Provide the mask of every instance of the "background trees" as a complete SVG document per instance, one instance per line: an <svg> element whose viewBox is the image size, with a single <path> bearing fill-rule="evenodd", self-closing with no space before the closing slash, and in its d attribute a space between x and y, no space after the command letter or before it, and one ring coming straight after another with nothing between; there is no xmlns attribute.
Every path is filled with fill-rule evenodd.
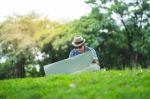
<svg viewBox="0 0 150 99"><path fill-rule="evenodd" d="M69 52L73 47L71 44L73 37L77 35L82 35L86 40L86 44L94 48L97 52L99 59L101 67L105 67L108 69L116 68L114 69L124 69L127 67L131 68L136 67L141 67L146 68L150 66L150 54L149 56L150 48L150 5L150 0L136 0L132 1L114 0L86 0L86 3L92 7L92 10L90 14L86 16L82 16L79 20L75 20L70 22L57 22L51 21L47 18L41 18L38 14L32 13L28 15L22 16L17 15L15 16L9 17L4 21L0 23L0 79L7 78L21 77L32 76L44 76L43 66L63 59L68 58Z"/></svg>
<svg viewBox="0 0 150 99"><path fill-rule="evenodd" d="M115 52L113 50L112 53L115 53L118 54L114 57L118 56L117 60L116 63L119 63L118 61L120 60L120 64L118 65L129 65L130 67L139 65L139 64L145 67L148 67L148 65L146 61L148 61L148 57L147 57L149 49L148 50L149 42L147 42L149 36L146 36L146 39L144 35L148 35L150 32L149 23L150 18L149 16L150 12L149 11L150 7L149 5L150 1L148 0L136 0L132 1L126 0L128 1L116 0L87 0L86 2L92 6L94 10L96 8L100 10L99 13L103 13L103 11L106 16L107 14L107 21L111 22L115 27L110 28L112 25L109 24L106 28L110 32L112 36L109 40L112 39L112 43L110 46L112 45L115 46ZM115 55L108 54L112 56L108 56L110 57ZM114 58L112 58L113 60L114 62Z"/></svg>

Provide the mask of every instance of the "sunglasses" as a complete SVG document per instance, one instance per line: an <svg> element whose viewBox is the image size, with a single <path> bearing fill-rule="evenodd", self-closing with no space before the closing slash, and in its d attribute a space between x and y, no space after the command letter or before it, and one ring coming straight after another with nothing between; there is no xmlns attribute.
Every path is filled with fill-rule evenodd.
<svg viewBox="0 0 150 99"><path fill-rule="evenodd" d="M79 49L82 48L82 45L74 48L78 49L79 47Z"/></svg>

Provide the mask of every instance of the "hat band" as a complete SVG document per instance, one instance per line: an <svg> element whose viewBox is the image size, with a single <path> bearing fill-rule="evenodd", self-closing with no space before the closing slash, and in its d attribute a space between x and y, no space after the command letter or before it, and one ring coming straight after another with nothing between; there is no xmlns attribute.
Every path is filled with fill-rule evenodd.
<svg viewBox="0 0 150 99"><path fill-rule="evenodd" d="M75 42L75 44L80 44L84 41L79 41L81 42Z"/></svg>

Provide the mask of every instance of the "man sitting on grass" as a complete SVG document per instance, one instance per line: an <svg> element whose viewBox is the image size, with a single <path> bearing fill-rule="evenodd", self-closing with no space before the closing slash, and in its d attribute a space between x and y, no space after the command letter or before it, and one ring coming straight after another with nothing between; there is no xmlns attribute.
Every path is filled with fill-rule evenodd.
<svg viewBox="0 0 150 99"><path fill-rule="evenodd" d="M98 58L96 52L93 48L86 46L85 43L86 40L81 36L78 36L74 37L74 38L72 42L72 44L75 48L71 50L70 55L69 53L69 57L72 57L83 53L89 51L91 51L93 56L93 60L92 63L94 63L98 65L99 65Z"/></svg>

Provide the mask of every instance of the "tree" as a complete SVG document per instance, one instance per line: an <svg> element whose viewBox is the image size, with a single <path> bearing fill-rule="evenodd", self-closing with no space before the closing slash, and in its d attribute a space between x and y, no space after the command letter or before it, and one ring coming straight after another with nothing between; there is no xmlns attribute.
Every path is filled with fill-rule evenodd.
<svg viewBox="0 0 150 99"><path fill-rule="evenodd" d="M31 15L24 16L20 16L8 17L9 18L5 21L1 23L0 34L1 35L0 38L2 51L1 52L2 57L6 57L6 62L8 62L11 64L8 64L10 68L12 66L13 69L8 70L15 73L11 76L14 77L25 77L25 66L29 63L33 62L34 60L34 58L33 49L37 47L34 39L33 38L35 32L38 31L38 25L36 20L35 15L31 14Z"/></svg>
<svg viewBox="0 0 150 99"><path fill-rule="evenodd" d="M128 65L133 66L135 66L139 64L144 65L146 65L146 61L142 59L144 59L148 60L147 56L148 55L144 54L149 52L149 50L147 46L149 46L149 42L145 43L143 42L147 41L147 38L149 38L149 21L147 20L150 20L149 14L150 14L149 10L150 8L149 4L149 0L136 0L132 1L126 0L128 1L116 0L87 0L86 2L91 5L91 6L94 10L95 7L99 9L101 11L98 13L102 13L102 11L106 14L108 19L111 19L114 25L116 24L119 27L113 30L110 30L109 25L108 25L107 29L113 33L113 38L110 39L115 40L112 42L116 45L117 49L115 49L118 53L119 51L122 60L122 64L125 63ZM121 46L122 43L119 41L123 41L123 45L125 46ZM114 39L118 36L119 36L118 40ZM120 57L116 58L119 59L119 58ZM125 57L124 59L122 58Z"/></svg>

